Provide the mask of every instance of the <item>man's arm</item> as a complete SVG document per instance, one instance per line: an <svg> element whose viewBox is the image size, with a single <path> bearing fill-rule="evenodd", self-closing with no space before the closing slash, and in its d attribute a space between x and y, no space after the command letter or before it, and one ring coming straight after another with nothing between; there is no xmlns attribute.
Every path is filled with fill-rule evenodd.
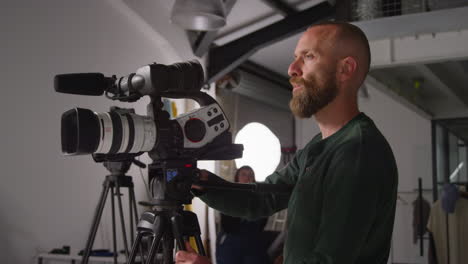
<svg viewBox="0 0 468 264"><path fill-rule="evenodd" d="M228 215L241 217L249 219L256 219L261 217L268 216L287 207L290 195L290 193L285 194L261 193L249 191L229 190L208 190L203 194L198 197L211 207ZM267 177L264 183L283 185L294 185L297 179L300 170L298 164L297 159L301 152L297 152L299 153L292 159L290 163L280 170Z"/></svg>

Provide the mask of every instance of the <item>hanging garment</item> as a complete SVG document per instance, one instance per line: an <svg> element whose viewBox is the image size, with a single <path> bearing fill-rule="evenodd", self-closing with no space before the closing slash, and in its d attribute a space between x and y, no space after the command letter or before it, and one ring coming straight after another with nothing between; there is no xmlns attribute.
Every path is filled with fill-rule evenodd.
<svg viewBox="0 0 468 264"><path fill-rule="evenodd" d="M425 234L427 230L426 229L427 224L430 213L430 205L428 201L423 198L418 197L412 204L413 204L413 243L416 244L420 236ZM420 234L421 226L423 227L422 230L422 234Z"/></svg>
<svg viewBox="0 0 468 264"><path fill-rule="evenodd" d="M449 231L446 230L446 223L447 215L443 208L440 200L436 201L432 207L427 227L433 236L436 251L437 261L438 264L456 264L467 263L468 259L468 199L461 198L455 203L454 213L448 214L448 221ZM448 239L448 248L447 245L447 237Z"/></svg>
<svg viewBox="0 0 468 264"><path fill-rule="evenodd" d="M457 186L453 184L447 183L448 184L444 184L441 197L442 205L443 210L448 213L454 213L456 203L460 195Z"/></svg>

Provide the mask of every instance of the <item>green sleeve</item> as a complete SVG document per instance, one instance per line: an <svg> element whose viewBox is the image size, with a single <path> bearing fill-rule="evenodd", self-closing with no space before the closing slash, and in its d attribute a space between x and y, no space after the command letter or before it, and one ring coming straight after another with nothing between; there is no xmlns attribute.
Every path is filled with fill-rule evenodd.
<svg viewBox="0 0 468 264"><path fill-rule="evenodd" d="M353 142L344 146L333 158L325 178L323 204L318 233L313 251L306 263L311 264L330 264L355 263L370 231L377 214L377 209L381 185L379 162L374 162L371 149L367 148L362 142Z"/></svg>
<svg viewBox="0 0 468 264"><path fill-rule="evenodd" d="M198 197L202 200L209 206L228 215L246 218L249 219L256 219L261 217L268 216L287 207L289 200L290 194L255 193L250 191L237 191L231 190L227 191L215 190L211 190ZM301 152L300 150L291 161L282 169L272 174L266 178L265 183L276 184L294 185L297 179L299 171L298 159Z"/></svg>

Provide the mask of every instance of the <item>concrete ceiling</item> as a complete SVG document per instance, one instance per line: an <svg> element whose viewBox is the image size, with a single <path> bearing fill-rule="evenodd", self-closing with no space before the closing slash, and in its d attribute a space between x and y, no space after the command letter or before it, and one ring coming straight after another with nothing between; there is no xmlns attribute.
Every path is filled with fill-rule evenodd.
<svg viewBox="0 0 468 264"><path fill-rule="evenodd" d="M465 113L468 106L466 87L464 80L466 81L468 72L463 69L462 65L466 64L466 61L447 61L444 62L424 64L404 65L396 67L377 69L371 70L370 75L386 86L390 90L424 111L429 116L438 118L443 117L453 117L452 113ZM450 71L449 68L457 68L457 71Z"/></svg>
<svg viewBox="0 0 468 264"><path fill-rule="evenodd" d="M461 56L439 56L436 60L418 61L393 64L389 65L381 64L374 67L370 74L374 79L386 86L388 90L399 98L414 106L423 112L427 118L456 117L468 115L468 53ZM434 3L431 9L443 9L457 7L458 11L457 16L440 13L438 18L433 18L427 15L434 12L426 12L419 19L417 14L406 15L378 20L371 20L354 23L362 28L372 42L387 38L402 38L406 36L415 36L437 32L468 30L468 1L462 1L456 0L452 5L438 6ZM227 25L217 32L213 42L217 45L223 45L280 20L285 16L265 1L239 0L224 0L235 2L227 18ZM249 58L249 60L287 78L287 69L293 57L293 52L300 34L299 34L275 43L258 51ZM285 3L299 11L316 5L325 1L315 0L281 0ZM174 0L165 0L157 3L169 12L174 4ZM126 1L128 6L137 10L138 1ZM425 1L401 1L414 4ZM152 19L146 15L145 20ZM423 21L420 23L415 23L411 21ZM460 43L459 45L468 45L468 43ZM403 11L409 13L414 13L414 11Z"/></svg>

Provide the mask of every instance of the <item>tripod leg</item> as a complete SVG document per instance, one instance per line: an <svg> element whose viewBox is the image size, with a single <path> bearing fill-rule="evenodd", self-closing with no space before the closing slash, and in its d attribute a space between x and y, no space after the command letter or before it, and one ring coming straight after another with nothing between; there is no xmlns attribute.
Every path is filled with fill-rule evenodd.
<svg viewBox="0 0 468 264"><path fill-rule="evenodd" d="M134 215L135 219L138 219L138 210L136 200L135 193L133 188L130 189L130 194L132 198L133 210Z"/></svg>
<svg viewBox="0 0 468 264"><path fill-rule="evenodd" d="M184 229L182 229L182 235L185 236L190 237L194 237L196 242L197 248L198 253L203 256L206 256L206 252L205 252L201 238L201 232L200 228L196 214L190 211L183 211L182 214L183 224L178 226Z"/></svg>
<svg viewBox="0 0 468 264"><path fill-rule="evenodd" d="M132 189L134 188L130 189L133 202L133 207L134 213L133 211L135 219L138 219L138 211L136 201L134 189Z"/></svg>
<svg viewBox="0 0 468 264"><path fill-rule="evenodd" d="M203 256L206 256L206 252L205 252L203 244L200 236L196 234L195 239L197 245L198 253Z"/></svg>
<svg viewBox="0 0 468 264"><path fill-rule="evenodd" d="M129 255L128 244L126 232L125 222L123 212L121 195L120 188L118 181L116 183L116 193L118 201L118 204L120 216L121 225L123 237L124 246L125 248L125 253L128 260Z"/></svg>
<svg viewBox="0 0 468 264"><path fill-rule="evenodd" d="M140 246L141 240L143 237L143 232L138 232L137 235L135 242L133 245L132 250L130 253L130 255L127 260L127 263L129 264L134 263L137 252L137 250ZM143 252L141 252L141 257L143 257Z"/></svg>
<svg viewBox="0 0 468 264"><path fill-rule="evenodd" d="M183 226L182 225L182 217L180 214L176 213L171 217L171 219L172 229L174 237L177 243L178 248L182 250L186 250L186 249L183 237L182 230Z"/></svg>
<svg viewBox="0 0 468 264"><path fill-rule="evenodd" d="M150 264L153 263L154 257L156 256L161 240L163 236L163 234L159 233L160 234L156 234L153 239L148 256L148 258L146 264Z"/></svg>
<svg viewBox="0 0 468 264"><path fill-rule="evenodd" d="M141 258L140 261L140 263L145 263L145 252L143 246L144 245L140 242L138 246L137 246L139 250ZM137 250L136 248L133 250Z"/></svg>
<svg viewBox="0 0 468 264"><path fill-rule="evenodd" d="M171 233L172 232L166 232L162 242L163 242L163 264L173 264L174 262L173 258L174 250L174 238Z"/></svg>
<svg viewBox="0 0 468 264"><path fill-rule="evenodd" d="M132 186L129 190L130 194L129 195L131 198L130 204L132 205L133 212L129 212L134 214L133 215L135 220L135 223L138 219L138 210L136 200L134 189ZM133 226L132 227L133 229Z"/></svg>
<svg viewBox="0 0 468 264"><path fill-rule="evenodd" d="M154 212L147 211L142 215L137 227L137 234L135 242L132 247L131 253L127 263L129 264L133 264L135 260L137 252L140 248L141 258L138 263L152 264L154 259L163 240L162 238L166 236L167 225L167 221L164 217L163 213L152 211ZM145 256L142 249L143 238L152 236L152 239L146 261L145 260Z"/></svg>
<svg viewBox="0 0 468 264"><path fill-rule="evenodd" d="M89 259L90 254L95 238L100 221L104 207L105 207L105 202L108 195L110 184L109 180L106 178L105 182L103 184L103 190L102 190L98 205L97 206L93 220L91 229L89 234L88 237L84 254L83 253L82 264L87 264Z"/></svg>
<svg viewBox="0 0 468 264"><path fill-rule="evenodd" d="M136 222L138 218L138 211L137 207L135 194L133 186L129 188L130 209L130 214L134 213L133 214L133 218L131 215L131 219L135 219ZM143 252L143 247L141 243L140 242L139 248L142 259L140 262L143 263L145 262L143 258L144 257ZM133 245L135 243L133 237L133 224L131 224L131 229L132 227L131 234L131 239ZM133 208L133 212L132 210Z"/></svg>
<svg viewBox="0 0 468 264"><path fill-rule="evenodd" d="M112 223L112 232L113 242L114 260L114 264L117 264L117 241L116 234L115 207L115 193L114 186L112 186L111 189L111 205Z"/></svg>
<svg viewBox="0 0 468 264"><path fill-rule="evenodd" d="M133 246L134 240L134 227L133 210L133 205L131 193L130 189L128 189L128 193L129 211L130 231L129 229L130 237L130 242ZM131 188L130 186L129 188Z"/></svg>
<svg viewBox="0 0 468 264"><path fill-rule="evenodd" d="M144 259L144 255L142 249L142 244L141 246L143 236L144 236L143 232L137 232L137 235L131 251L129 257L127 261L127 264L133 264L135 260L137 253L138 249L140 249L141 258L139 262L140 263L145 263Z"/></svg>

